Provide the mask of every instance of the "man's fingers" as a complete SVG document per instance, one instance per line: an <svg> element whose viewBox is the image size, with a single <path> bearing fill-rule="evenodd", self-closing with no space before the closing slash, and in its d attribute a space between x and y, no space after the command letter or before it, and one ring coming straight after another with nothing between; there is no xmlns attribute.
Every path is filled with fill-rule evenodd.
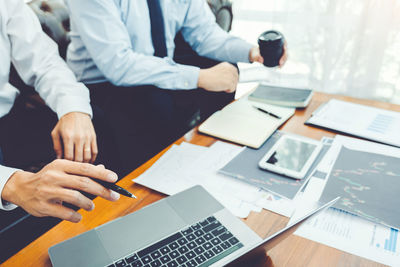
<svg viewBox="0 0 400 267"><path fill-rule="evenodd" d="M79 162L83 162L84 156L84 143L80 140L74 140L74 161Z"/></svg>
<svg viewBox="0 0 400 267"><path fill-rule="evenodd" d="M86 192L103 198L111 201L115 201L119 199L119 194L116 193L106 188L100 184L87 177L80 176L70 175L68 180L65 180L63 186L66 187ZM72 198L76 197L79 200L80 197L84 196L77 191L69 190L71 195L69 200L63 199L65 201L74 201L74 199L71 200L71 196ZM88 210L89 206L83 207L85 206L78 206L87 210ZM77 206L78 203L68 202ZM89 205L86 201L83 205ZM80 194L73 193L71 192L76 192Z"/></svg>
<svg viewBox="0 0 400 267"><path fill-rule="evenodd" d="M92 140L91 145L91 155L92 153L91 161L89 162L94 163L97 157L98 153L97 139L95 136Z"/></svg>
<svg viewBox="0 0 400 267"><path fill-rule="evenodd" d="M87 140L85 143L84 147L83 148L83 162L87 163L91 162L92 156L90 140Z"/></svg>
<svg viewBox="0 0 400 267"><path fill-rule="evenodd" d="M59 189L56 193L58 199L64 202L66 202L76 206L77 207L90 211L94 209L94 205L92 201L88 198L78 191L69 189Z"/></svg>
<svg viewBox="0 0 400 267"><path fill-rule="evenodd" d="M62 205L55 203L51 204L48 204L45 208L46 212L45 212L47 216L57 217L58 218L72 222L76 223L80 221L82 217L79 213L74 211L74 210L67 208Z"/></svg>
<svg viewBox="0 0 400 267"><path fill-rule="evenodd" d="M279 67L281 67L286 63L287 59L287 55L283 55L279 62Z"/></svg>
<svg viewBox="0 0 400 267"><path fill-rule="evenodd" d="M286 48L284 52L284 53L281 58L280 61L280 63L284 64L286 61L288 57L288 52L287 54Z"/></svg>
<svg viewBox="0 0 400 267"><path fill-rule="evenodd" d="M285 41L283 52L283 54L279 62L280 67L282 67L284 65L288 58L287 45L287 44Z"/></svg>
<svg viewBox="0 0 400 267"><path fill-rule="evenodd" d="M239 79L239 75L237 70L234 66L230 64L231 68L230 70L231 72L230 84L229 88L230 90L235 89Z"/></svg>
<svg viewBox="0 0 400 267"><path fill-rule="evenodd" d="M223 91L227 93L232 93L236 91L237 84L231 83L233 84L229 84L226 88L229 88L225 90Z"/></svg>
<svg viewBox="0 0 400 267"><path fill-rule="evenodd" d="M54 150L56 154L57 159L63 158L62 157L62 147L60 135L59 136L58 130L54 130L51 134L52 137Z"/></svg>
<svg viewBox="0 0 400 267"><path fill-rule="evenodd" d="M109 182L116 182L118 178L117 174L109 170L103 168L99 166L97 166L87 163L82 163L67 161L62 161L61 163L63 166L64 171L70 174L81 176L85 176L87 177L94 178L102 180Z"/></svg>
<svg viewBox="0 0 400 267"><path fill-rule="evenodd" d="M62 136L64 147L64 158L68 160L74 160L74 144L71 137L67 136Z"/></svg>
<svg viewBox="0 0 400 267"><path fill-rule="evenodd" d="M257 45L257 47L253 47L251 50L250 55L250 61L251 63L256 62L263 63L263 58L260 53L260 49Z"/></svg>

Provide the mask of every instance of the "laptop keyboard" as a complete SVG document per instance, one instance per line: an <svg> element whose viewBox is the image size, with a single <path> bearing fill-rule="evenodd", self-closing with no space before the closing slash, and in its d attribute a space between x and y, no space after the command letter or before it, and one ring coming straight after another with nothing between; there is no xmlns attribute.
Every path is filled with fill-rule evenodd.
<svg viewBox="0 0 400 267"><path fill-rule="evenodd" d="M106 267L175 267L180 266L189 267L202 266L200 267L208 266L229 255L244 245L235 237L213 216L206 219L195 224L183 230L169 236L162 240L139 251L117 261Z"/></svg>

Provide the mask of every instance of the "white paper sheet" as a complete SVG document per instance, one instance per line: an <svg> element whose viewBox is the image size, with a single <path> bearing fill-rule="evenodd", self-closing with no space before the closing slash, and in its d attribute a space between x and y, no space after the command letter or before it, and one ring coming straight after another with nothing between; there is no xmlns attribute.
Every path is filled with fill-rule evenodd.
<svg viewBox="0 0 400 267"><path fill-rule="evenodd" d="M294 234L358 256L374 261L391 266L400 266L400 236L397 230L367 221L354 215L338 210L332 208L309 220L300 227Z"/></svg>
<svg viewBox="0 0 400 267"><path fill-rule="evenodd" d="M376 141L386 143L391 145L400 146L400 112L390 111L333 99L319 108L308 121L308 123L355 135Z"/></svg>
<svg viewBox="0 0 400 267"><path fill-rule="evenodd" d="M265 208L282 215L289 217L292 213L294 208L292 201L284 199L244 182L218 173L217 171L240 152L243 148L239 146L223 142L218 141L210 147L203 147L183 142L180 146L175 145L160 158L153 166L140 176L133 181L137 183L169 195L174 194L196 185L201 185L217 199L223 205L235 215L241 218L246 218L251 211L258 212Z"/></svg>
<svg viewBox="0 0 400 267"><path fill-rule="evenodd" d="M162 193L170 195L180 192L194 185L182 178L177 176L177 174L188 165L190 164L208 148L187 143L182 143L180 146L174 145L156 162L152 166L152 167L133 181L137 183L153 189Z"/></svg>
<svg viewBox="0 0 400 267"><path fill-rule="evenodd" d="M305 222L294 234L326 245L367 259L391 266L400 266L400 236L398 230L383 226L363 219L359 217L346 212L331 208L317 216ZM321 194L325 184L324 180L313 177L302 194L298 196L297 208L289 223L303 216L318 206L317 201Z"/></svg>
<svg viewBox="0 0 400 267"><path fill-rule="evenodd" d="M329 209L318 216L309 220L298 229L294 234L326 245L349 253L391 266L400 266L400 240L398 231L363 219L357 216L335 209ZM379 144L337 135L334 140L331 148L326 155L317 168L317 171L323 176L328 174L333 165L342 145L346 146L353 149L359 149L363 151L368 151L373 150L377 153L386 153L395 154L397 149L392 147L383 146ZM321 195L327 179L312 177L306 187L303 193L299 194L296 200L297 204L297 208L290 220L289 223L309 212L318 206L317 202Z"/></svg>
<svg viewBox="0 0 400 267"><path fill-rule="evenodd" d="M183 143L179 146L174 145L148 170L133 181L153 189L160 192L170 195L174 194L196 185L201 185L236 216L243 218L247 217L251 211L260 211L261 208L242 200L250 197L253 193L258 191L258 188L250 186L246 184L240 184L233 179L217 174L217 170L228 161L241 151L242 147L222 142L217 142L209 148Z"/></svg>
<svg viewBox="0 0 400 267"><path fill-rule="evenodd" d="M260 193L261 195L258 200L254 202L255 205L271 211L284 216L287 217L291 217L295 209L295 198L294 200L286 199L263 190L261 189Z"/></svg>

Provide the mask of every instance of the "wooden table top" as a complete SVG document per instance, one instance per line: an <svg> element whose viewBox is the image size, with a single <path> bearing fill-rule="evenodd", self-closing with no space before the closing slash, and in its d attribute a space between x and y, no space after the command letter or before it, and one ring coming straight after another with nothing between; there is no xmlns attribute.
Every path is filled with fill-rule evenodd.
<svg viewBox="0 0 400 267"><path fill-rule="evenodd" d="M2 266L52 266L48 254L48 248L56 244L114 219L138 210L149 204L161 199L166 196L142 186L133 183L132 179L138 176L150 167L170 147L168 147L153 158L118 182L119 185L136 194L137 200L123 197L117 202L110 202L100 198L94 199L95 209L90 212L79 210L83 218L81 222L76 224L65 221L60 223L27 246L5 262ZM269 257L265 266L326 266L383 266L383 265L358 257L294 235L293 235L267 253ZM400 106L392 104L368 100L356 99L349 97L316 93L306 109L296 111L295 116L286 122L280 129L320 140L323 136L332 137L336 134L324 130L304 125L304 123L315 109L322 103L334 98L396 111L400 111ZM288 221L288 218L263 209L260 213L252 212L244 222L263 238L284 227ZM215 142L215 138L198 133L196 128L174 143L178 144L184 141L199 145L208 146Z"/></svg>

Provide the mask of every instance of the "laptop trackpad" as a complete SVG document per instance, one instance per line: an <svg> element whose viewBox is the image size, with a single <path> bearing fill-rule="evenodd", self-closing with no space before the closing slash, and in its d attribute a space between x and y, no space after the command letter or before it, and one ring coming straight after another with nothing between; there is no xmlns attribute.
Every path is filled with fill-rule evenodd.
<svg viewBox="0 0 400 267"><path fill-rule="evenodd" d="M59 244L50 248L49 251L52 263L55 266L61 267L74 266L102 266L106 265L110 263L110 258L102 244L96 232L94 231L89 231L84 233L65 242Z"/></svg>
<svg viewBox="0 0 400 267"><path fill-rule="evenodd" d="M96 229L99 236L102 241L104 247L113 260L116 260L150 244L157 241L161 238L173 233L187 225L168 204L165 200L161 200L154 205L151 205L117 220L113 221L112 223L106 224Z"/></svg>

